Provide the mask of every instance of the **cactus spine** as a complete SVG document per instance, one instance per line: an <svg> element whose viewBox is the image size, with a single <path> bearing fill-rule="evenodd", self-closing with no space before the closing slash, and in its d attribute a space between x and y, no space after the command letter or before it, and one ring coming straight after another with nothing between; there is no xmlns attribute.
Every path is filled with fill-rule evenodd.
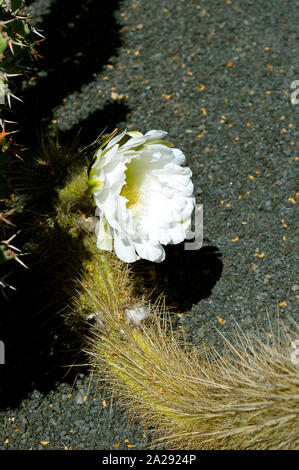
<svg viewBox="0 0 299 470"><path fill-rule="evenodd" d="M13 99L20 101L22 100L14 94L14 84L12 78L22 75L23 71L29 68L21 62L25 56L37 58L38 56L34 46L40 41L33 38L34 34L41 35L35 28L30 25L30 18L25 12L25 2L22 0L0 0L0 125L1 129L0 138L0 227L1 231L0 236L0 264L13 259L24 265L20 259L21 251L10 243L16 234L12 235L11 229L15 225L9 220L9 216L13 213L15 209L13 201L9 201L8 195L10 190L7 186L5 180L5 175L11 160L13 156L18 156L18 147L13 140L12 135L16 130L6 132L6 124L15 124L7 120L7 105L11 108ZM0 287L4 293L4 287L12 287L6 282L7 273L0 278Z"/></svg>

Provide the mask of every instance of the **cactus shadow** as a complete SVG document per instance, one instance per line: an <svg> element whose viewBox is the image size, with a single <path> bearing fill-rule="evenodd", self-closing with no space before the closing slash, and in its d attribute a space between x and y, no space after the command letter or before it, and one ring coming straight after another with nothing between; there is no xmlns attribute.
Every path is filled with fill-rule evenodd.
<svg viewBox="0 0 299 470"><path fill-rule="evenodd" d="M32 132L41 122L49 124L52 118L53 109L60 104L69 95L94 79L94 74L99 73L120 45L119 29L113 12L118 8L119 0L113 0L106 2L104 6L96 0L72 0L72 2L62 2L57 0L52 2L49 12L37 26L42 32L46 39L36 46L40 56L37 61L33 60L32 67L35 72L31 81L25 85L26 69L19 82L19 88L23 87L21 94L24 103L14 103L14 108L11 112L12 121L18 119L18 124L22 130L22 144L30 146L32 139Z"/></svg>
<svg viewBox="0 0 299 470"><path fill-rule="evenodd" d="M78 138L80 142L80 146L83 147L88 145L98 137L100 133L109 134L115 129L115 123L125 123L127 114L129 110L128 106L122 101L109 103L102 109L93 113L83 122L73 125L71 129L59 132L62 145L66 145L70 142L74 141Z"/></svg>
<svg viewBox="0 0 299 470"><path fill-rule="evenodd" d="M81 153L72 154L73 143L66 146L61 145L61 138L58 142L46 133L42 154L38 143L35 149L24 153L22 161L16 161L12 170L11 179L16 185L25 183L24 188L17 191L20 208L16 211L13 221L21 230L16 239L16 245L22 247L22 251L28 254L22 258L29 270L11 260L11 275L8 282L17 290L7 292L8 301L0 291L0 337L5 347L5 364L0 366L0 408L16 407L31 390L36 389L46 393L52 389L56 382L65 381L73 385L79 371L86 371L86 366L79 366L86 363L86 355L82 352L86 335L86 325L74 316L71 322L67 322L76 294L74 282L83 275L91 255L83 243L84 232L80 227L76 227L76 236L65 226L55 222L57 198L57 188L63 187L71 174L86 164ZM89 210L89 199L80 202L80 209L84 212ZM2 264L0 268L0 277L10 269ZM48 224L47 216L52 216L53 223ZM42 158L32 158L34 155Z"/></svg>
<svg viewBox="0 0 299 470"><path fill-rule="evenodd" d="M86 361L82 352L84 332L84 326L76 325L77 332L73 333L71 328L65 324L65 317L72 304L75 293L71 280L82 275L84 270L82 259L88 259L89 254L84 248L80 238L75 238L60 227L54 227L50 230L37 231L36 235L39 240L39 244L35 244L34 249L30 255L23 258L29 269L15 268L11 282L17 290L10 296L8 301L0 297L1 311L0 327L1 333L1 339L5 346L5 364L0 367L0 408L16 407L22 399L33 389L38 389L46 393L51 390L56 381L64 380L73 384L80 367L69 367Z"/></svg>
<svg viewBox="0 0 299 470"><path fill-rule="evenodd" d="M222 256L217 247L208 245L202 247L198 250L184 250L184 242L177 245L169 245L165 247L166 259L161 263L157 264L142 260L137 262L134 272L137 288L142 292L143 289L153 289L152 299L157 298L161 293L165 296L166 304L171 307L175 311L188 311L191 307L202 299L210 297L213 288L221 276L223 267Z"/></svg>
<svg viewBox="0 0 299 470"><path fill-rule="evenodd" d="M0 409L18 406L23 398L34 388L46 393L53 388L55 383L63 380L73 384L81 367L68 368L70 364L81 364L86 362L78 329L73 333L65 328L64 307L71 304L73 294L67 280L80 276L83 266L80 260L88 259L88 253L82 253L82 243L58 227L53 227L49 233L43 233L37 225L37 235L42 234L39 241L29 249L30 254L22 259L31 268L26 270L15 263L9 281L18 291L8 293L9 302L0 294L0 337L5 347L5 364L0 366ZM114 11L118 8L119 0L112 0L103 6L96 0L61 2L51 1L50 11L38 25L47 39L36 47L41 56L35 64L36 78L19 93L24 102L20 104L16 102L10 113L11 120L17 120L21 131L14 140L32 149L37 133L49 125L53 110L65 97L93 79L95 73L99 73L120 45L119 28L114 17ZM78 148L88 145L107 127L107 132L113 130L116 122L124 122L128 109L123 101L108 104L88 117L83 123L76 124L68 131L59 133L61 144L66 146L79 134ZM23 247L26 242L26 229L30 224L30 216L25 209L13 220L22 231L18 238L18 246ZM46 199L29 208L29 214L47 213L51 201ZM63 247L63 255L60 261L57 247ZM21 89L26 71L17 84ZM46 182L40 173L39 186ZM52 176L46 184L52 185ZM47 194L52 197L50 187ZM32 174L33 180L38 175ZM67 260L66 265L61 260Z"/></svg>

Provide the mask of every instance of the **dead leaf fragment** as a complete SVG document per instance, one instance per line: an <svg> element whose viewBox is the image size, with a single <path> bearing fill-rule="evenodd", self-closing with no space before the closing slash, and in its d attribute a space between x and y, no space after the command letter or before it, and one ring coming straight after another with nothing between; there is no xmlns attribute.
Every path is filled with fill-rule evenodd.
<svg viewBox="0 0 299 470"><path fill-rule="evenodd" d="M113 100L122 99L124 95L122 94L120 94L116 92L112 91L111 93L111 97Z"/></svg>

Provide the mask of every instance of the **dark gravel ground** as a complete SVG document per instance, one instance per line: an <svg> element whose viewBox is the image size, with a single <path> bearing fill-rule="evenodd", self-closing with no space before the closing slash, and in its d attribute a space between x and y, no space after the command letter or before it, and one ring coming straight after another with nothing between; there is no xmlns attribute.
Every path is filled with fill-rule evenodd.
<svg viewBox="0 0 299 470"><path fill-rule="evenodd" d="M168 131L170 141L183 150L192 169L197 203L204 204L204 247L198 252L184 251L183 246L169 247L166 261L155 268L156 278L166 292L168 301L174 308L188 312L179 319L195 345L205 339L211 344L220 342L216 327L230 337L237 322L245 331L269 328L269 317L274 329L277 316L288 323L288 315L297 317L296 305L298 294L296 237L298 196L295 180L298 161L298 105L291 102L291 82L299 80L298 57L298 1L227 0L111 1L105 11L95 1L73 2L71 7L63 8L70 2L36 1L32 6L37 26L44 30L47 40L41 47L42 56L37 77L30 88L24 87L23 125L28 143L32 137L32 129L41 122L53 122L67 139L83 126L82 137L87 142L96 137L105 126L109 132L116 126L145 131L155 128ZM1 410L0 449L65 449L107 449L145 448L146 443L142 427L130 427L125 412L115 406L105 408L102 403L106 392L99 395L97 383L89 383L88 373L83 373L76 382L53 381L44 392L35 377L29 394L22 393L17 404Z"/></svg>

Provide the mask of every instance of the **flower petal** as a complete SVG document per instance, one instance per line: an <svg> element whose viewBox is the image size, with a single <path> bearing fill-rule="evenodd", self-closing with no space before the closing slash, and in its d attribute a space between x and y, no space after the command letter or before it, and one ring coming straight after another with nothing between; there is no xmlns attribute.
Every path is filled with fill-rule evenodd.
<svg viewBox="0 0 299 470"><path fill-rule="evenodd" d="M168 133L162 130L150 130L145 134L146 140L147 142L153 140L160 140L164 138Z"/></svg>
<svg viewBox="0 0 299 470"><path fill-rule="evenodd" d="M123 233L118 231L119 230L114 230L114 248L117 256L123 261L129 263L136 261L139 258L137 258L135 250L134 245L131 239Z"/></svg>
<svg viewBox="0 0 299 470"><path fill-rule="evenodd" d="M125 128L125 130L123 132L118 135L117 135L110 140L105 148L110 148L120 141L121 141L121 139L125 136L127 132Z"/></svg>
<svg viewBox="0 0 299 470"><path fill-rule="evenodd" d="M112 241L111 230L109 225L105 217L103 216L102 216L96 226L95 231L97 238L97 247L102 250L112 250Z"/></svg>
<svg viewBox="0 0 299 470"><path fill-rule="evenodd" d="M128 135L131 137L135 137L138 136L140 137L144 135L140 132L138 131L128 131L127 134Z"/></svg>
<svg viewBox="0 0 299 470"><path fill-rule="evenodd" d="M173 153L174 161L176 164L180 165L185 163L185 156L183 152L179 149L175 148L173 148L171 149Z"/></svg>
<svg viewBox="0 0 299 470"><path fill-rule="evenodd" d="M134 240L134 243L136 251L140 257L140 258L148 260L154 262L160 262L164 260L165 258L165 251L163 247L159 243L155 244L148 241L142 238L137 239L139 240Z"/></svg>

